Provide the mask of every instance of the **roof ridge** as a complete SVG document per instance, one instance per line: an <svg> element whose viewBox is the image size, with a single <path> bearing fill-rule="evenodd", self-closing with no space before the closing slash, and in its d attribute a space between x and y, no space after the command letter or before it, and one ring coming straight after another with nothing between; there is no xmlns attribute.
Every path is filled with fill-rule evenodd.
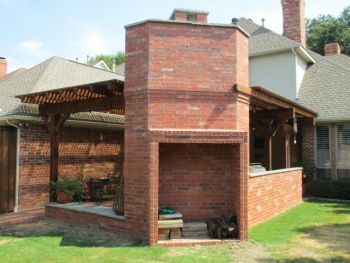
<svg viewBox="0 0 350 263"><path fill-rule="evenodd" d="M51 63L54 59L58 58L60 57L53 56L48 59L37 65L31 68L32 69L39 66L45 64L43 63L48 63L48 64L41 73L42 74L38 74L38 76L35 81L34 79L33 86L32 88L36 87L36 86L42 78L44 74L48 69L49 68Z"/></svg>

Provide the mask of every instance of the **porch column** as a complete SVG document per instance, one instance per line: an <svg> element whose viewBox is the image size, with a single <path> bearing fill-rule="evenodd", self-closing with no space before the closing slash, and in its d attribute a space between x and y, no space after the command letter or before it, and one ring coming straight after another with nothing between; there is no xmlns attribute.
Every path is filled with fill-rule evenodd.
<svg viewBox="0 0 350 263"><path fill-rule="evenodd" d="M56 196L52 194L52 183L58 181L58 171L59 149L59 131L61 127L62 127L65 121L69 118L69 114L50 114L48 115L42 115L42 119L43 119L48 129L50 140L50 184L49 186L50 190L49 195L49 199L51 202L56 201Z"/></svg>
<svg viewBox="0 0 350 263"><path fill-rule="evenodd" d="M151 142L150 144L149 175L150 176L149 181L149 207L148 230L148 239L151 246L158 244L158 220L159 188L159 143L155 142Z"/></svg>
<svg viewBox="0 0 350 263"><path fill-rule="evenodd" d="M239 215L238 219L239 227L239 234L240 240L244 241L248 241L248 193L249 161L249 146L246 138L245 142L239 145L240 165L239 183L240 185L239 190L240 188L239 197L240 202L239 209Z"/></svg>

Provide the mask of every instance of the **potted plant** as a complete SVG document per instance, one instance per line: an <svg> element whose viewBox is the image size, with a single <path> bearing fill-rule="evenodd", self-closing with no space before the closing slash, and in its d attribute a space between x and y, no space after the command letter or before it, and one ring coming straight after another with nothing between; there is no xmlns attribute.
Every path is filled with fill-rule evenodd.
<svg viewBox="0 0 350 263"><path fill-rule="evenodd" d="M61 177L57 182L53 184L53 188L56 194L58 203L67 203L73 201L78 201L83 200L86 195L86 193L84 189L83 183L78 180L70 178L71 177Z"/></svg>

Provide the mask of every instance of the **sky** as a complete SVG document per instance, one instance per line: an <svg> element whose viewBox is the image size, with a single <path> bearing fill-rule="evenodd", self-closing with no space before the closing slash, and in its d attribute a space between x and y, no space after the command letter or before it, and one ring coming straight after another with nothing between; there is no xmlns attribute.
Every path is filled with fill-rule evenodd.
<svg viewBox="0 0 350 263"><path fill-rule="evenodd" d="M183 8L196 9L210 12L209 17L209 22L216 23L229 23L233 17L244 17L253 19L255 23L261 24L261 18L266 18L265 26L279 33L282 33L282 13L280 0L147 0L12 0L0 0L0 57L7 57L9 72L21 67L29 68L53 56L58 56L74 60L78 58L80 62L85 62L87 55L92 56L99 54L114 54L120 51L124 51L125 39L125 32L124 25L150 18L168 19L174 8ZM350 5L350 0L306 0L306 16L311 19L321 14L330 14L338 16L345 7Z"/></svg>

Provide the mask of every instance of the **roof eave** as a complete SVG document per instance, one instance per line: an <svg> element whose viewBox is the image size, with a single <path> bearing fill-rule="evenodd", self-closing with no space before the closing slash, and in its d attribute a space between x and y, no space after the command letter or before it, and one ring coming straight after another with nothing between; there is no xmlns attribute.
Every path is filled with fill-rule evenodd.
<svg viewBox="0 0 350 263"><path fill-rule="evenodd" d="M310 63L314 64L317 62L314 59L307 51L303 46L299 46L295 48L296 53L308 63Z"/></svg>
<svg viewBox="0 0 350 263"><path fill-rule="evenodd" d="M89 84L75 85L66 87L55 89L43 91L40 91L31 93L23 94L15 96L15 98L20 99L24 97L32 96L42 94L53 92L57 92L62 91L73 89L79 87L86 87L92 85L96 85L111 82L115 82L124 83L124 80L114 78L112 79L103 81L88 83Z"/></svg>
<svg viewBox="0 0 350 263"><path fill-rule="evenodd" d="M124 124L120 123L110 123L104 122L90 121L82 120L68 119L64 125L64 126L71 127L91 128L102 129L123 130L124 130ZM39 117L23 115L3 115L5 116L0 116L0 126L2 126L6 125L8 121L12 121L19 122L24 121L41 125L45 125L44 124L43 120Z"/></svg>

